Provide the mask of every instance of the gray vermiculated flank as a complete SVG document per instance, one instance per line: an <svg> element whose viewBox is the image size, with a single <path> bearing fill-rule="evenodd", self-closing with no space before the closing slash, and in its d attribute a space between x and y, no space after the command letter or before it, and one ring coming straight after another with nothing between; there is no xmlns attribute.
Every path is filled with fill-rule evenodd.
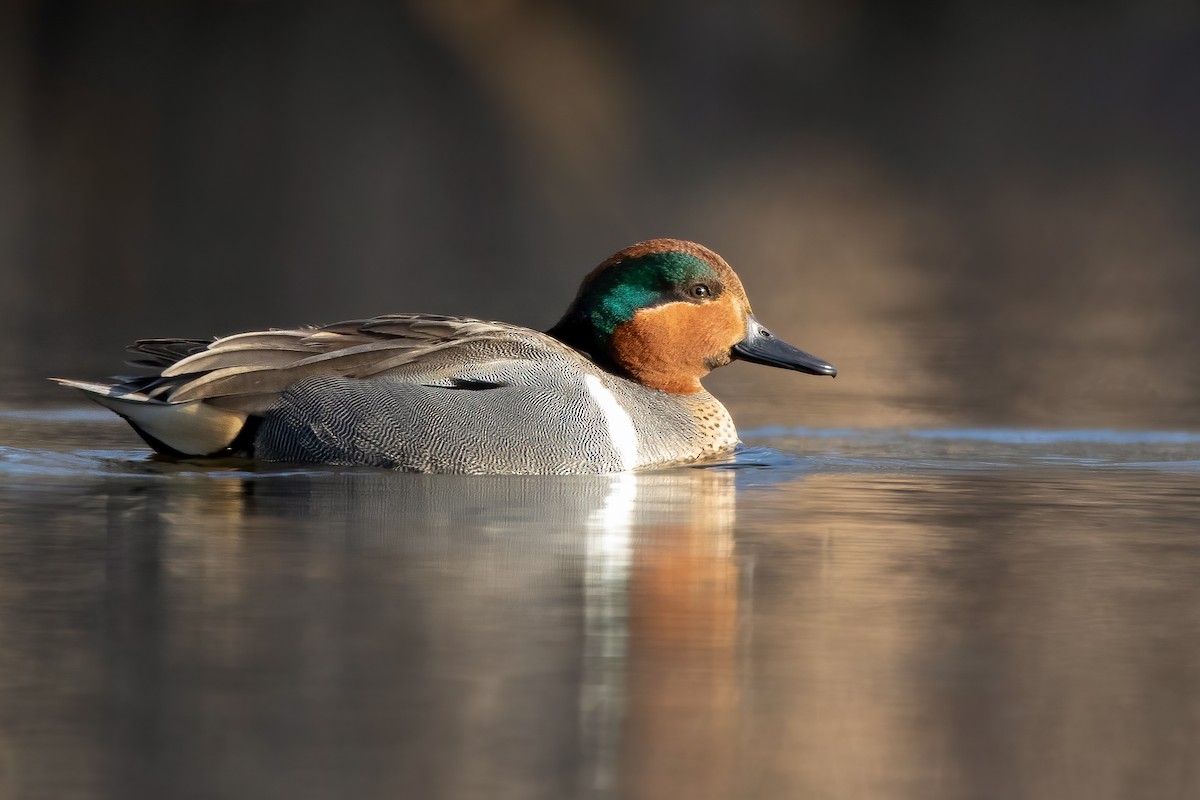
<svg viewBox="0 0 1200 800"><path fill-rule="evenodd" d="M571 354L524 343L486 339L400 366L383 376L361 379L317 375L287 387L261 424L255 443L256 456L264 460L366 465L421 472L604 472L619 469L619 460L606 435L602 416L587 404L586 388L568 372ZM456 388L455 384L467 381L471 388ZM495 388L473 388L493 383Z"/></svg>
<svg viewBox="0 0 1200 800"><path fill-rule="evenodd" d="M355 464L424 472L590 473L620 470L620 460L610 443L600 413L586 405L582 392L554 392L522 386L477 390L424 386L390 378L375 379L313 378L289 388L263 422L256 441L256 454L265 460ZM580 430L595 432L587 437L578 436Z"/></svg>

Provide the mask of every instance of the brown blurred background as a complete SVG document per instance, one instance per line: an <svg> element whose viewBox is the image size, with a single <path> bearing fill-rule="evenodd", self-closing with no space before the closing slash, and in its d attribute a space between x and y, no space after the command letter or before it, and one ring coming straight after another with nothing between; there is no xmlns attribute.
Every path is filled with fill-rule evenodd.
<svg viewBox="0 0 1200 800"><path fill-rule="evenodd" d="M411 310L467 314L545 327L556 320L586 270L626 243L662 234L697 239L724 254L741 273L760 318L783 337L836 363L843 373L834 383L738 364L709 379L744 427L771 423L834 426L981 424L1198 428L1200 422L1200 7L1193 2L955 3L896 4L866 0L557 3L528 0L423 0L364 3L7 0L0 16L0 402L77 401L40 379L53 373L94 377L120 370L121 346L140 335L202 335Z"/></svg>

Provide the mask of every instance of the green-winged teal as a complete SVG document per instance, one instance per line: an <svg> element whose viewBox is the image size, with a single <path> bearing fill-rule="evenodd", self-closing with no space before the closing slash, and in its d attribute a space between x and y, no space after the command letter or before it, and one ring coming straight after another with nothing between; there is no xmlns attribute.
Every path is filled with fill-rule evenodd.
<svg viewBox="0 0 1200 800"><path fill-rule="evenodd" d="M151 368L155 374L103 383L61 379L121 416L158 452L177 457L248 455L262 460L376 466L416 472L505 473L604 473L688 462L726 452L737 444L738 436L727 410L699 384L703 375L735 358L818 375L836 375L835 367L774 337L755 320L739 278L719 255L695 243L657 238L617 252L588 275L562 320L545 333L505 323L423 314L398 314L315 327L242 333L216 339L148 339L132 344L133 365Z"/></svg>

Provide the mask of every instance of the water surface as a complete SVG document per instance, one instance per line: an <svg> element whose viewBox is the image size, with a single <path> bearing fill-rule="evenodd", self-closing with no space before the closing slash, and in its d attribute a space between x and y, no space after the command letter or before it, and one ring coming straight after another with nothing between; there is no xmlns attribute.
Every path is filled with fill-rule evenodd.
<svg viewBox="0 0 1200 800"><path fill-rule="evenodd" d="M780 427L743 431L750 447L725 465L622 476L544 478L417 476L367 470L174 464L151 459L124 425L99 409L15 409L0 412L0 795L6 797L465 797L1184 798L1200 791L1200 434L1172 431L956 429L828 430Z"/></svg>

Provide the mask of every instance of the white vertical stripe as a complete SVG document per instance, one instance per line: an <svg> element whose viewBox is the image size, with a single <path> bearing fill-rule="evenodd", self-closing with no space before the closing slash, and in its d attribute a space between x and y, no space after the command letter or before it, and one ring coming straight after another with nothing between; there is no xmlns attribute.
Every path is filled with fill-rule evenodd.
<svg viewBox="0 0 1200 800"><path fill-rule="evenodd" d="M632 555L632 533L639 476L628 472L608 477L610 490L602 506L589 516L587 527L584 596L585 635L579 710L584 757L581 774L591 790L588 795L611 796L619 784L620 756L627 689L629 627L629 589Z"/></svg>
<svg viewBox="0 0 1200 800"><path fill-rule="evenodd" d="M601 411L606 423L610 440L620 459L622 470L627 471L637 467L638 446L637 435L629 415L613 395L596 376L588 374L584 376L584 381L592 398Z"/></svg>

